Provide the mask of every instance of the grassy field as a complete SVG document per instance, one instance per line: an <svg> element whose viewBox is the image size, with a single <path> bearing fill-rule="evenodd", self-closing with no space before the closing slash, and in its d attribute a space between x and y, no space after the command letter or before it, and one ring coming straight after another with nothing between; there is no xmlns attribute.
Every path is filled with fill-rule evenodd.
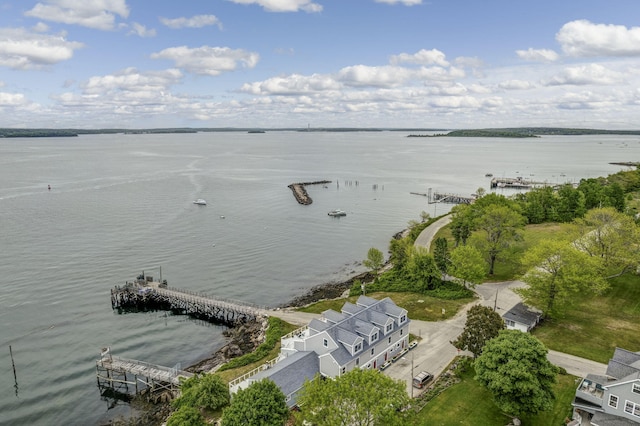
<svg viewBox="0 0 640 426"><path fill-rule="evenodd" d="M548 348L605 363L611 358L615 347L619 347L634 351L640 351L640 336L638 332L640 321L640 276L628 274L611 280L611 288L602 296L583 296L572 309L568 310L565 316L544 323L533 331L533 335L542 341Z"/></svg>
<svg viewBox="0 0 640 426"><path fill-rule="evenodd" d="M471 298L455 300L445 300L413 293L408 293L376 292L367 295L373 298L378 299L389 297L399 306L407 310L409 319L428 321L436 321L448 319L454 316L461 307L474 300ZM357 300L357 296L353 296L346 299L339 299L322 301L304 308L299 308L300 311L312 313L320 313L328 309L332 309L339 312L346 301L353 303Z"/></svg>
<svg viewBox="0 0 640 426"><path fill-rule="evenodd" d="M474 380L475 371L471 368L467 368L464 372L457 374L461 378L461 382L450 387L441 394L432 400L419 412L410 419L411 425L447 426L451 425L486 426L504 425L510 422L510 417L499 410L497 406L493 403L491 393ZM522 426L546 426L563 425L565 418L570 417L571 411L571 405L577 385L575 377L568 375L558 375L558 382L555 387L556 399L554 406L550 411L533 416L522 416Z"/></svg>

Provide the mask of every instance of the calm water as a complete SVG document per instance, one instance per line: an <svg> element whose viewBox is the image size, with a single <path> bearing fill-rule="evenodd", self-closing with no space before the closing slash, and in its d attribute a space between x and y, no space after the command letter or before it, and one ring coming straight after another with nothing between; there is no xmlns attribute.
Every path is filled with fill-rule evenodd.
<svg viewBox="0 0 640 426"><path fill-rule="evenodd" d="M164 313L116 315L110 308L109 289L143 272L157 277L162 267L162 277L174 286L269 306L277 306L319 284L339 280L363 269L359 264L371 246L386 252L391 236L426 211L433 216L449 211L448 205L428 205L426 198L409 193L435 191L469 195L490 182L485 173L555 182L607 175L624 168L608 162L640 160L640 138L620 136L576 137L546 137L538 139L500 139L406 138L402 132L323 133L269 132L264 134L214 133L155 135L107 135L43 139L0 139L0 420L1 425L92 425L115 414L127 414L128 406L110 408L109 401L102 400L96 387L95 362L102 347L110 345L114 354L169 366L179 363L184 367L224 345L223 328ZM292 182L332 179L327 188L316 186L307 188L314 201L310 206L298 206L287 186ZM349 212L344 218L328 218L327 212L338 207ZM18 385L14 379L9 347L13 350ZM196 197L208 200L207 207L191 204Z"/></svg>

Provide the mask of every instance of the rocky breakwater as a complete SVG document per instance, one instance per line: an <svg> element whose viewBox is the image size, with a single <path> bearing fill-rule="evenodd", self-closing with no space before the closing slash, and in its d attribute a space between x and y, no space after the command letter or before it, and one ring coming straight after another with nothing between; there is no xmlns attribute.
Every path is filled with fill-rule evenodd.
<svg viewBox="0 0 640 426"><path fill-rule="evenodd" d="M305 205L309 205L313 202L311 198L306 191L305 186L310 185L316 185L321 184L325 185L332 182L327 180L321 180L323 181L304 182L298 183L294 183L287 186L292 190L294 196L299 204Z"/></svg>

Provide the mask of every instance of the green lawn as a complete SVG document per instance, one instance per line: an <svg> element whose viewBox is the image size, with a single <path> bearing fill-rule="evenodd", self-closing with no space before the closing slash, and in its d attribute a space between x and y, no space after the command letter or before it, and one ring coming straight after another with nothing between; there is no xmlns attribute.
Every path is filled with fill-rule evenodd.
<svg viewBox="0 0 640 426"><path fill-rule="evenodd" d="M429 402L420 412L413 415L408 424L412 425L447 426L452 425L485 426L505 425L509 423L510 417L501 412L494 404L490 392L473 379L475 373L473 368L469 368L464 372L459 374L461 382L450 387L441 394ZM521 418L522 426L543 426L563 425L565 418L570 417L571 411L571 405L577 385L575 377L568 375L558 375L558 382L555 387L556 399L554 406L550 411L531 416L525 416Z"/></svg>
<svg viewBox="0 0 640 426"><path fill-rule="evenodd" d="M470 298L455 300L449 300L439 299L415 293L399 292L375 292L366 295L379 300L388 297L392 299L395 304L407 310L409 319L428 321L435 321L448 319L454 316L461 307L474 300ZM322 301L298 310L311 313L320 313L328 309L332 309L339 312L346 301L353 303L357 300L357 296L352 296L345 299L339 299Z"/></svg>
<svg viewBox="0 0 640 426"><path fill-rule="evenodd" d="M640 320L640 276L629 274L610 280L611 288L602 296L585 296L578 300L576 305L569 310L564 317L545 322L532 333L543 342L547 348L606 363L611 357L616 346L633 351L640 351L640 335L638 331Z"/></svg>

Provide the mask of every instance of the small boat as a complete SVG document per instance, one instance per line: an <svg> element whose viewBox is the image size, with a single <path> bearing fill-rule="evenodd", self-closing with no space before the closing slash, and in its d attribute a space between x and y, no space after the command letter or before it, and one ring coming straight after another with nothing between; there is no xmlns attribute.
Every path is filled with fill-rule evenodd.
<svg viewBox="0 0 640 426"><path fill-rule="evenodd" d="M493 177L493 174L491 173L487 173L486 172L485 177Z"/></svg>
<svg viewBox="0 0 640 426"><path fill-rule="evenodd" d="M206 200L199 198L201 199L198 199L194 201L193 200L193 204L202 205L207 205L207 204Z"/></svg>
<svg viewBox="0 0 640 426"><path fill-rule="evenodd" d="M328 213L329 216L336 217L346 216L346 212L342 210L337 209L329 212Z"/></svg>

